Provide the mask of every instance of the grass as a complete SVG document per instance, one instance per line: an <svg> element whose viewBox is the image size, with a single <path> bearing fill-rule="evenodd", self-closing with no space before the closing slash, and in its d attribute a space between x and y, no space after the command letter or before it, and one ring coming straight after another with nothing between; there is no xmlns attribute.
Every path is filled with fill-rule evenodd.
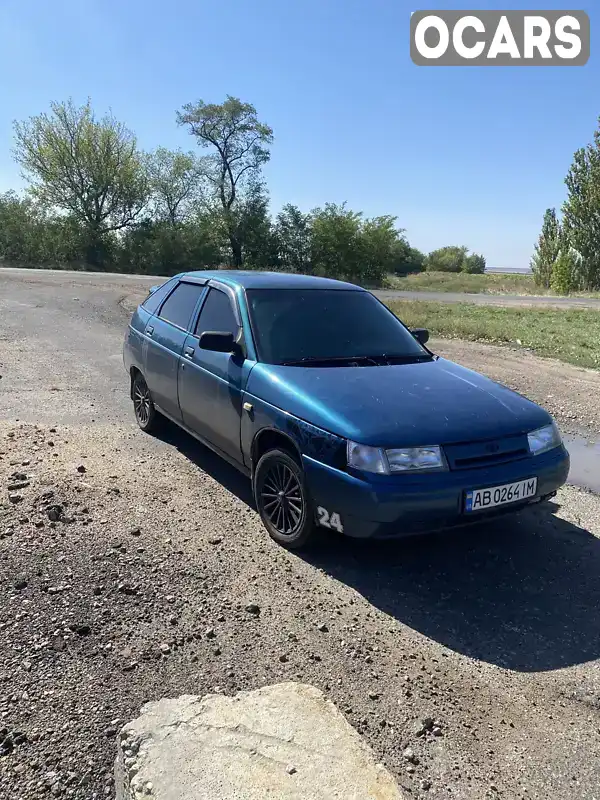
<svg viewBox="0 0 600 800"><path fill-rule="evenodd" d="M553 295L550 291L536 286L531 275L515 274L475 274L432 272L425 272L404 277L388 276L386 288L408 291L425 291L471 293L530 295ZM595 296L585 293L578 293L578 296Z"/></svg>
<svg viewBox="0 0 600 800"><path fill-rule="evenodd" d="M510 308L469 304L450 304L431 302L390 300L387 304L398 317L409 327L426 327L433 336L483 342L528 348L540 356L555 358L577 366L600 369L600 312L586 309Z"/></svg>

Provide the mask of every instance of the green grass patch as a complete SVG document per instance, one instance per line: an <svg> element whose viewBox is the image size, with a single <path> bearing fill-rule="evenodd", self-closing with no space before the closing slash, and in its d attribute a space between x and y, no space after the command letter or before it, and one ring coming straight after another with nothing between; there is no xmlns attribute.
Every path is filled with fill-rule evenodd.
<svg viewBox="0 0 600 800"><path fill-rule="evenodd" d="M600 312L586 309L581 310L544 308L538 309L488 306L469 304L451 304L431 302L390 300L386 303L398 317L409 327L425 327L434 336L517 346L528 348L541 356L555 358L577 366L600 369Z"/></svg>
<svg viewBox="0 0 600 800"><path fill-rule="evenodd" d="M433 272L425 272L402 277L389 275L386 284L386 288L408 291L428 291L443 292L501 294L524 295L552 295L553 293L535 285L532 275L514 274L476 274ZM600 296L596 293L577 293L577 296Z"/></svg>
<svg viewBox="0 0 600 800"><path fill-rule="evenodd" d="M544 290L536 286L532 276L517 274L477 274L434 272L424 272L403 277L389 276L389 288L407 291L427 291L469 293L513 294L522 295L543 294Z"/></svg>

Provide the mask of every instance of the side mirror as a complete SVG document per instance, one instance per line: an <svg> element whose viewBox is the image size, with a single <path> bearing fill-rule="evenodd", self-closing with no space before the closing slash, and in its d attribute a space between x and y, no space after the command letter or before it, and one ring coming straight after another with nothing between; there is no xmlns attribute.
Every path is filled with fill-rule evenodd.
<svg viewBox="0 0 600 800"><path fill-rule="evenodd" d="M422 328L411 329L411 332L414 337L420 344L424 345L428 342L429 338L429 330Z"/></svg>
<svg viewBox="0 0 600 800"><path fill-rule="evenodd" d="M160 285L155 285L151 287L150 288L149 293L150 295L154 293L159 287L160 289Z"/></svg>
<svg viewBox="0 0 600 800"><path fill-rule="evenodd" d="M199 343L201 349L203 349L215 352L232 353L237 351L237 345L234 337L231 332L205 331L200 337Z"/></svg>

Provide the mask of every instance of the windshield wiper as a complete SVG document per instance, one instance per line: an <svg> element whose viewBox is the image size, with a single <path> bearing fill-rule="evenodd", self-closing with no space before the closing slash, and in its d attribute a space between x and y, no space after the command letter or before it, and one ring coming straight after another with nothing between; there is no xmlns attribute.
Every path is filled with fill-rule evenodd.
<svg viewBox="0 0 600 800"><path fill-rule="evenodd" d="M371 355L344 356L328 357L305 357L298 359L292 359L281 362L282 366L323 365L334 365L342 366L352 364L371 364L375 366L388 365L393 363L398 364L417 363L423 361L428 361L433 358L428 354L407 354L403 355L397 354L383 354Z"/></svg>
<svg viewBox="0 0 600 800"><path fill-rule="evenodd" d="M336 364L341 365L351 363L363 362L367 361L377 365L378 362L371 356L338 356L336 357L305 357L298 359L291 359L280 362L280 365L285 366L311 365L320 364L328 365L329 364Z"/></svg>
<svg viewBox="0 0 600 800"><path fill-rule="evenodd" d="M394 363L399 364L415 363L432 360L432 356L426 352L422 354L383 354L375 356L368 356L371 360L378 359L386 363L390 364Z"/></svg>

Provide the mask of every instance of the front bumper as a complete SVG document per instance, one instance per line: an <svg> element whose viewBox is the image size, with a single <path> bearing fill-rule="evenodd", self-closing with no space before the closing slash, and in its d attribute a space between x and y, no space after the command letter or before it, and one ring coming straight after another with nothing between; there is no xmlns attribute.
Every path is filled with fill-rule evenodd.
<svg viewBox="0 0 600 800"><path fill-rule="evenodd" d="M333 514L338 514L344 534L356 538L398 538L481 522L505 513L513 512L553 495L567 480L570 464L568 452L561 446L545 454L491 467L416 475L374 476L368 479L336 469L303 455L307 486L316 509L325 509L317 517L328 519ZM538 479L536 496L525 501L512 503L482 512L463 513L464 495L467 490L493 487L533 477Z"/></svg>

